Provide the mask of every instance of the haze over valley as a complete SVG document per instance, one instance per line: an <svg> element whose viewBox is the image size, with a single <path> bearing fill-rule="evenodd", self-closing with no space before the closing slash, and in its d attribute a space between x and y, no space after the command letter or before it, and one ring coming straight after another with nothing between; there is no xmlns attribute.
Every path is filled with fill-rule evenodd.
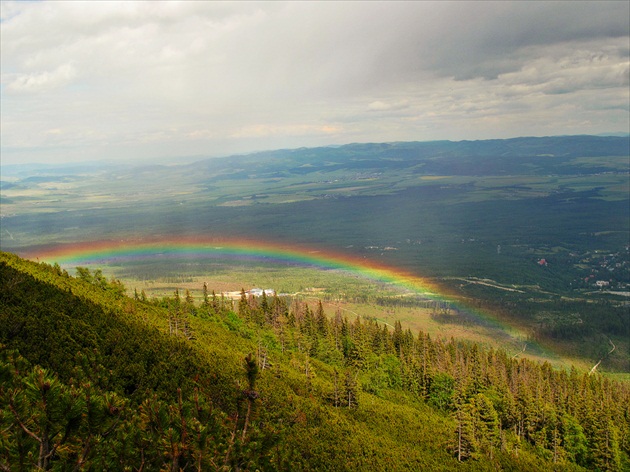
<svg viewBox="0 0 630 472"><path fill-rule="evenodd" d="M624 317L629 289L627 138L581 136L461 142L434 142L367 144L275 151L200 161L184 165L120 166L11 167L3 182L2 248L34 258L59 245L71 249L72 243L105 242L128 244L196 240L210 247L241 240L300 248L304 252L330 251L351 256L367 265L380 264L431 280L441 293L484 302L489 313L507 323L526 327L524 339L572 341L579 352L596 361L611 335L624 346L627 327ZM143 280L172 276L203 275L205 261L190 256L183 266L171 263L133 266L133 259L112 275ZM606 329L602 329L600 312L588 307L593 300L616 306L606 317ZM606 360L626 372L628 359L621 348L616 359ZM93 264L115 263L95 257Z"/></svg>

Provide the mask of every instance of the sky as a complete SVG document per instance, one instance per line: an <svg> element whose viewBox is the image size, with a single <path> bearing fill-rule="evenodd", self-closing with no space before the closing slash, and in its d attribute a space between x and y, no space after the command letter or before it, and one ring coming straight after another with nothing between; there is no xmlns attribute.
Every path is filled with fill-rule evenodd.
<svg viewBox="0 0 630 472"><path fill-rule="evenodd" d="M0 29L1 92L0 153L2 165L33 162L55 163L100 160L125 160L223 156L262 150L371 142L453 140L628 132L630 127L630 1L532 2L361 1L339 2L224 2L206 1L160 2L2 1Z"/></svg>

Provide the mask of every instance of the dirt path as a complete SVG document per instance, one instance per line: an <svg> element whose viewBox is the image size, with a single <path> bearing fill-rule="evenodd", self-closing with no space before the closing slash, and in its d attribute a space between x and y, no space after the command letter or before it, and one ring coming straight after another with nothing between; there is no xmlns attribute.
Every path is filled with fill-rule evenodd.
<svg viewBox="0 0 630 472"><path fill-rule="evenodd" d="M500 285L496 282L492 280L488 279L464 278L455 277L451 277L450 280L460 280L466 282L470 284L475 284L482 285L502 290L521 293L525 293L524 291L513 288Z"/></svg>
<svg viewBox="0 0 630 472"><path fill-rule="evenodd" d="M596 363L590 371L589 376L593 374L604 359L606 359L611 353L615 351L616 347L610 338L609 337L609 342L612 346L612 349Z"/></svg>

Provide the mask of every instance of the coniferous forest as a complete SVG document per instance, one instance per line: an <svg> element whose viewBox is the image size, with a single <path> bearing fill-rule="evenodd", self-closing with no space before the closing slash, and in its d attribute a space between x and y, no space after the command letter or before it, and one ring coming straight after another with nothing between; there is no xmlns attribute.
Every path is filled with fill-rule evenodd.
<svg viewBox="0 0 630 472"><path fill-rule="evenodd" d="M122 283L104 278L101 272L79 268L74 278L58 266L26 261L8 253L1 253L0 268L0 468L7 471L38 470L199 470L532 470L628 470L630 466L630 385L596 373L554 369L549 365L456 339L435 339L422 332L413 333L397 323L394 330L371 320L324 312L322 304L274 296L250 297L243 291L240 301L231 302L204 286L202 300L178 290L165 299L149 299L142 293L129 298Z"/></svg>

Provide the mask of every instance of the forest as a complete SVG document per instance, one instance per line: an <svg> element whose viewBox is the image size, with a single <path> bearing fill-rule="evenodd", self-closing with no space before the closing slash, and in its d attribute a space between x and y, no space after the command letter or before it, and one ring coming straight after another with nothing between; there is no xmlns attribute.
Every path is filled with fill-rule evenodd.
<svg viewBox="0 0 630 472"><path fill-rule="evenodd" d="M137 291L129 298L121 281L105 278L101 271L78 267L75 278L57 264L35 263L3 251L0 260L0 467L4 470L476 470L627 470L630 466L630 385L595 372L553 369L551 365L457 339L434 338L421 331L414 334L397 322L393 330L372 320L325 312L321 303L276 296L249 297L244 290L236 303L216 295L208 285L202 288L203 296L196 300L186 289L158 299Z"/></svg>

